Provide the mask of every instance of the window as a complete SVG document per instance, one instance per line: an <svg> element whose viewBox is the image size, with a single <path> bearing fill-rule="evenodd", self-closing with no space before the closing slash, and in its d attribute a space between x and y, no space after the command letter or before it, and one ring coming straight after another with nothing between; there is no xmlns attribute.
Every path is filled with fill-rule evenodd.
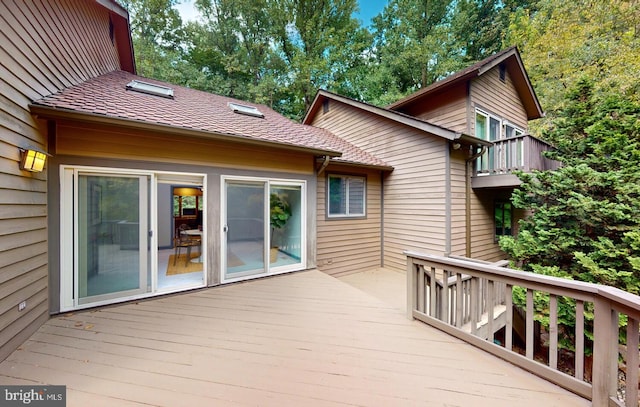
<svg viewBox="0 0 640 407"><path fill-rule="evenodd" d="M496 239L500 236L512 236L512 231L513 209L511 202L506 202L502 201L500 202L495 202L494 207L495 231Z"/></svg>
<svg viewBox="0 0 640 407"><path fill-rule="evenodd" d="M174 217L197 216L199 211L203 209L202 206L203 200L201 188L183 187L173 187L173 213Z"/></svg>
<svg viewBox="0 0 640 407"><path fill-rule="evenodd" d="M505 120L501 118L476 108L475 127L475 134L477 138L493 142L494 146L488 148L486 152L476 161L476 170L479 175L485 175L494 173L504 173L521 168L524 164L523 140L520 136L524 134L524 131Z"/></svg>
<svg viewBox="0 0 640 407"><path fill-rule="evenodd" d="M329 175L328 180L328 217L360 217L365 216L366 182L366 177L339 175Z"/></svg>

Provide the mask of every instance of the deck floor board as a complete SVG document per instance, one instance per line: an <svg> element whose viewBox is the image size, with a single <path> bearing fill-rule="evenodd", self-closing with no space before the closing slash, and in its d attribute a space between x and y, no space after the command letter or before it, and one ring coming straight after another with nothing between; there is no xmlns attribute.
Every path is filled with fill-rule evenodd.
<svg viewBox="0 0 640 407"><path fill-rule="evenodd" d="M62 384L67 386L68 406L84 405L163 406L517 406L589 406L589 402L454 338L416 321L408 321L402 311L341 281L316 271L308 271L83 312L71 313L52 318L21 347L0 364L0 382L10 384Z"/></svg>

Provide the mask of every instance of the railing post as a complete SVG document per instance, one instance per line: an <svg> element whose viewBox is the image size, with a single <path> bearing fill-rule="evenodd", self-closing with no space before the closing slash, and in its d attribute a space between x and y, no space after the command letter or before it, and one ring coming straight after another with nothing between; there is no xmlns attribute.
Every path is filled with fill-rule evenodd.
<svg viewBox="0 0 640 407"><path fill-rule="evenodd" d="M596 297L594 304L594 330L593 334L594 338L592 384L592 404L595 406L608 406L610 397L616 397L617 381L617 369L618 317L617 312L614 312L608 300L601 297Z"/></svg>
<svg viewBox="0 0 640 407"><path fill-rule="evenodd" d="M407 277L407 316L410 320L414 319L413 315L413 311L417 304L416 286L417 284L417 273L415 272L415 268L412 257L407 256L407 270L406 268Z"/></svg>

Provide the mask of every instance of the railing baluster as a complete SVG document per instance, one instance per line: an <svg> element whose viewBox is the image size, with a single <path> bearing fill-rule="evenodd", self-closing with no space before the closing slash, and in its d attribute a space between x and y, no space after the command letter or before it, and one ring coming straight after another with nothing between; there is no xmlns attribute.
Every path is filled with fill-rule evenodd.
<svg viewBox="0 0 640 407"><path fill-rule="evenodd" d="M627 326L627 344L626 367L626 390L625 388L626 404L627 407L637 407L638 403L639 355L639 323L637 319L630 317L629 316Z"/></svg>
<svg viewBox="0 0 640 407"><path fill-rule="evenodd" d="M442 296L440 304L441 309L440 312L440 319L445 322L450 323L449 316L449 288L448 284L449 270L444 269L442 273L443 275L442 280L443 278Z"/></svg>
<svg viewBox="0 0 640 407"><path fill-rule="evenodd" d="M512 298L513 290L513 286L508 284L506 286L506 296L505 300L506 312L505 340L505 348L508 350L512 350L513 346L513 296Z"/></svg>
<svg viewBox="0 0 640 407"><path fill-rule="evenodd" d="M526 297L526 357L533 360L534 352L534 333L533 304L533 291L527 288Z"/></svg>
<svg viewBox="0 0 640 407"><path fill-rule="evenodd" d="M584 302L576 299L576 314L575 318L576 322L575 327L575 378L579 380L584 380L584 347L585 343L584 336Z"/></svg>
<svg viewBox="0 0 640 407"><path fill-rule="evenodd" d="M479 279L473 276L471 280L470 311L471 319L470 324L471 322L470 332L472 335L476 335L477 331L478 316L479 292Z"/></svg>
<svg viewBox="0 0 640 407"><path fill-rule="evenodd" d="M437 289L436 268L431 266L430 271L430 294L429 315L437 319Z"/></svg>
<svg viewBox="0 0 640 407"><path fill-rule="evenodd" d="M457 272L456 275L456 327L459 328L462 326L464 302L463 296L462 277L461 273Z"/></svg>
<svg viewBox="0 0 640 407"><path fill-rule="evenodd" d="M550 295L549 302L549 366L554 369L557 369L558 361L558 317L557 312L558 304L556 295Z"/></svg>
<svg viewBox="0 0 640 407"><path fill-rule="evenodd" d="M494 288L494 280L487 280L488 284L487 285L487 318L488 316L487 325L487 338L490 342L494 342L494 310L495 304L494 297L495 299Z"/></svg>

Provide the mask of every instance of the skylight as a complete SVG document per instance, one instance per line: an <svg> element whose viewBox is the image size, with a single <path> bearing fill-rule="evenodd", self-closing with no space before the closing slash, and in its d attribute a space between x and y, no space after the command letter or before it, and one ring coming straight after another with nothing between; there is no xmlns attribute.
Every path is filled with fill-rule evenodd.
<svg viewBox="0 0 640 407"><path fill-rule="evenodd" d="M133 80L126 85L127 90L131 90L152 95L168 98L174 98L173 89L168 87L163 86L145 82L137 80Z"/></svg>
<svg viewBox="0 0 640 407"><path fill-rule="evenodd" d="M229 102L228 105L231 110L235 113L251 116L255 117L264 118L264 114L257 109L256 107L250 106L234 103Z"/></svg>

